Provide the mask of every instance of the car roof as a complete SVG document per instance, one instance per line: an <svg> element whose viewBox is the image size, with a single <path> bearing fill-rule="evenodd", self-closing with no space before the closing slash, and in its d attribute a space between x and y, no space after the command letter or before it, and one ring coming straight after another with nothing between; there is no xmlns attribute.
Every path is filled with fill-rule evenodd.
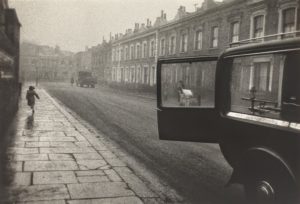
<svg viewBox="0 0 300 204"><path fill-rule="evenodd" d="M274 51L295 50L293 49L297 50L300 49L300 37L296 37L298 38L280 40L276 40L265 42L254 43L240 46L226 49L221 56L221 58L237 55L241 55L249 53L258 53Z"/></svg>

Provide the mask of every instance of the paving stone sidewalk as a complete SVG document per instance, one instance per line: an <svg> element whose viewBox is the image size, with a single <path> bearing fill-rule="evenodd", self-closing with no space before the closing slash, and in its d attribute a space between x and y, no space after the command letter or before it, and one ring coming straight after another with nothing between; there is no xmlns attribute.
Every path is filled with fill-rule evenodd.
<svg viewBox="0 0 300 204"><path fill-rule="evenodd" d="M8 165L8 171L11 178L11 183L6 187L6 191L7 198L0 203L23 203L46 204L99 204L126 204L157 203L158 196L152 191L114 154L102 143L84 126L61 106L43 89L37 90L42 100L37 101L36 114L32 118L31 113L24 99L22 100L17 118L16 132L7 152L9 160Z"/></svg>

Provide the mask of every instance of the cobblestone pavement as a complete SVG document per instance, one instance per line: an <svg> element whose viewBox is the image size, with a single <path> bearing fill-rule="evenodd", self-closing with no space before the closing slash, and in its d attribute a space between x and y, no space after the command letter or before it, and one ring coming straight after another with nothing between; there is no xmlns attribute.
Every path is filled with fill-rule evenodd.
<svg viewBox="0 0 300 204"><path fill-rule="evenodd" d="M96 138L95 134L90 131L60 105L44 90L37 90L41 98L37 103L37 110L33 117L25 100L22 100L19 111L17 121L17 129L15 137L8 148L8 171L11 178L11 182L6 188L6 192L7 198L0 203L4 203L64 204L65 203L74 204L85 203L92 204L96 203L115 204L161 203L157 195L147 187L143 181L123 162L102 143Z"/></svg>

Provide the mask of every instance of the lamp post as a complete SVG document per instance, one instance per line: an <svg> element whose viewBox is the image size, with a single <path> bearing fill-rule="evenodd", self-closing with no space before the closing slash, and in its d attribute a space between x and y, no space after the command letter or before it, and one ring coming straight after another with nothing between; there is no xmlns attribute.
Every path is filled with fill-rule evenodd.
<svg viewBox="0 0 300 204"><path fill-rule="evenodd" d="M38 67L36 65L35 69L36 67L36 83L35 83L37 88L38 84Z"/></svg>
<svg viewBox="0 0 300 204"><path fill-rule="evenodd" d="M34 60L35 70L35 84L37 88L38 85L38 60L36 59Z"/></svg>

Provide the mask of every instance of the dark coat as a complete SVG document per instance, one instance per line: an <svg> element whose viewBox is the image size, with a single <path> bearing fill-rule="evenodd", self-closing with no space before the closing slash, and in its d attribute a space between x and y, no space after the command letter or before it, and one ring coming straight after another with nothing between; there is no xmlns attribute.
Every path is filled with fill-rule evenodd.
<svg viewBox="0 0 300 204"><path fill-rule="evenodd" d="M26 94L26 96L27 102L29 106L34 106L35 102L35 98L36 96L39 100L39 97L37 93L33 90L28 90Z"/></svg>

